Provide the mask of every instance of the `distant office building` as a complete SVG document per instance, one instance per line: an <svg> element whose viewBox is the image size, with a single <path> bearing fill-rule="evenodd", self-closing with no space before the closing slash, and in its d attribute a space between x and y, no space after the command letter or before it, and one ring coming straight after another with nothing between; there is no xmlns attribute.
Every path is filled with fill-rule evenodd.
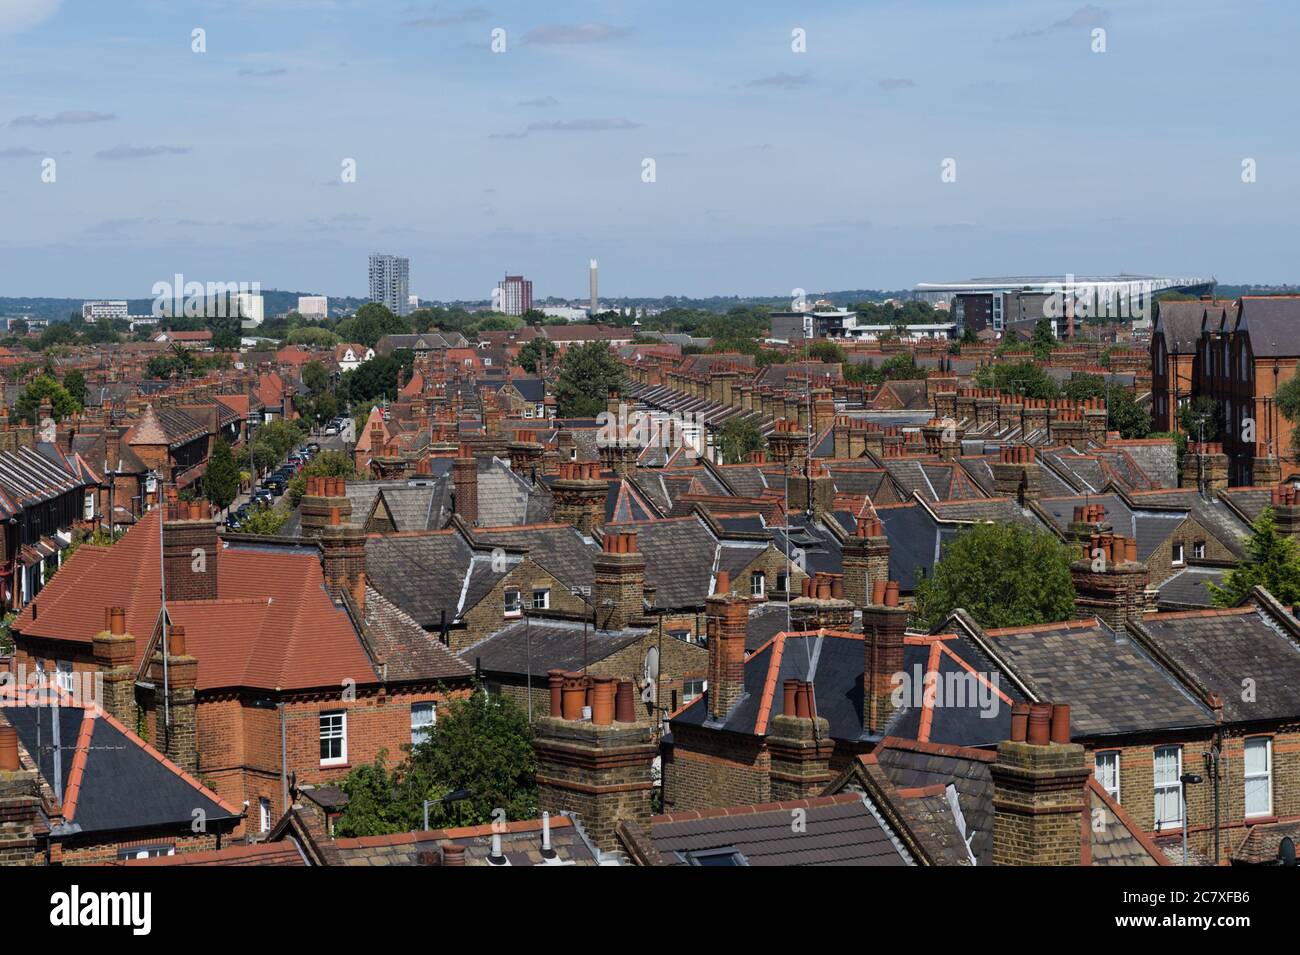
<svg viewBox="0 0 1300 955"><path fill-rule="evenodd" d="M590 315L586 308L567 306L545 306L539 310L547 317L561 318L569 322L585 321Z"/></svg>
<svg viewBox="0 0 1300 955"><path fill-rule="evenodd" d="M241 319L241 326L245 329L257 328L264 322L264 310L263 297L259 294L242 292L237 294L235 301L237 313Z"/></svg>
<svg viewBox="0 0 1300 955"><path fill-rule="evenodd" d="M506 315L515 316L521 316L533 308L532 282L520 276L506 275L498 285L501 311Z"/></svg>
<svg viewBox="0 0 1300 955"><path fill-rule="evenodd" d="M323 320L328 317L328 300L326 296L299 296L297 309L298 313L309 320Z"/></svg>
<svg viewBox="0 0 1300 955"><path fill-rule="evenodd" d="M410 294L407 298L409 308L413 310L420 308L420 303L418 295L414 294Z"/></svg>
<svg viewBox="0 0 1300 955"><path fill-rule="evenodd" d="M369 258L369 297L372 302L383 305L395 314L401 316L408 315L410 311L409 278L409 259L388 254L371 254Z"/></svg>
<svg viewBox="0 0 1300 955"><path fill-rule="evenodd" d="M876 340L899 331L899 326L891 324L861 324L858 312L850 310L831 309L823 311L793 311L772 313L770 340L774 342L797 343L819 339L862 340ZM957 326L952 322L940 323L910 324L905 327L905 337L910 339L933 338L950 338L955 336Z"/></svg>
<svg viewBox="0 0 1300 955"><path fill-rule="evenodd" d="M82 313L83 320L88 324L94 324L102 320L128 319L128 303L124 300L96 300L83 302Z"/></svg>

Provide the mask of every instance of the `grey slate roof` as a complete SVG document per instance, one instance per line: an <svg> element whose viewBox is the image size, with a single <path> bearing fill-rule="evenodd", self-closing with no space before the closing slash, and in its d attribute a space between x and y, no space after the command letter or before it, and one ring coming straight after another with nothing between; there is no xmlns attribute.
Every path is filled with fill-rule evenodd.
<svg viewBox="0 0 1300 955"><path fill-rule="evenodd" d="M1155 645L1211 692L1222 697L1225 718L1234 721L1293 719L1300 715L1300 645L1292 635L1261 608L1249 607L1145 617L1141 624ZM1254 700L1244 700L1246 681L1253 681Z"/></svg>
<svg viewBox="0 0 1300 955"><path fill-rule="evenodd" d="M643 629L627 630L614 632L594 630L580 622L531 619L518 621L460 651L460 659L471 668L477 663L485 672L516 675L530 674L544 684L548 670L558 668L571 671L583 669L584 657L588 664L601 660L643 638L650 631Z"/></svg>
<svg viewBox="0 0 1300 955"><path fill-rule="evenodd" d="M988 761L973 757L954 748L940 747L911 748L887 744L876 750L877 760L893 784L900 789L922 788L938 783L955 785L959 803L967 828L966 832L978 865L992 864L993 784Z"/></svg>
<svg viewBox="0 0 1300 955"><path fill-rule="evenodd" d="M1052 701L1070 704L1072 728L1075 739L1177 729L1213 727L1213 715L1132 639L1116 632L1096 619L1085 623L1047 625L1033 630L987 631L988 639L1015 670L1025 675Z"/></svg>
<svg viewBox="0 0 1300 955"><path fill-rule="evenodd" d="M1191 566L1181 570L1160 584L1158 603L1161 608L1174 610L1198 608L1208 608L1216 606L1207 585L1212 583L1221 587L1228 568Z"/></svg>
<svg viewBox="0 0 1300 955"><path fill-rule="evenodd" d="M789 866L826 865L904 866L911 863L902 853L891 832L883 827L864 794L848 792L829 797L733 808L720 813L703 814L688 812L652 817L648 825L650 840L668 865L690 865L690 854L726 849L738 851L744 864L754 866L774 865ZM791 810L796 807L806 808L806 830L798 831L791 824Z"/></svg>

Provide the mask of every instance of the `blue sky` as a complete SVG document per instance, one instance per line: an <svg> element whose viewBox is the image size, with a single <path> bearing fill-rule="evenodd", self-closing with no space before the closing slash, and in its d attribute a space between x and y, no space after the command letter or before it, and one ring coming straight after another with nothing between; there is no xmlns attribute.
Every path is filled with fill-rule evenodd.
<svg viewBox="0 0 1300 955"><path fill-rule="evenodd" d="M536 295L583 296L588 258L600 259L602 294L785 294L791 289L894 288L977 275L1117 271L1212 274L1229 283L1300 280L1294 260L1300 174L1295 112L1297 4L1157 0L1127 2L922 0L827 2L418 2L403 0L0 0L0 295L149 296L152 283L172 276L337 294L364 294L366 253L386 250L411 257L411 290L427 298L485 298L505 270L532 277ZM340 183L341 162L356 159L357 182ZM1241 182L1242 159L1256 160L1257 182ZM206 53L191 52L193 29L206 30ZM956 159L956 182L941 182L943 159ZM791 51L793 29L805 30L807 53ZM1105 29L1106 52L1091 52L1093 29ZM506 52L491 52L491 32L505 30ZM656 182L642 182L643 159L655 159ZM41 182L44 159L55 160L56 182Z"/></svg>

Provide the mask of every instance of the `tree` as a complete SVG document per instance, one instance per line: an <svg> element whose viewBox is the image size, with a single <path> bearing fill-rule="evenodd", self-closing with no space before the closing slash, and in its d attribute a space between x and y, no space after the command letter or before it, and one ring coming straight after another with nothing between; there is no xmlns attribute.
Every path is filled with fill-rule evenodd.
<svg viewBox="0 0 1300 955"><path fill-rule="evenodd" d="M976 381L979 386L985 388L992 388L1009 394L1038 399L1048 399L1057 397L1057 388L1055 383L1043 368L1031 361L1020 361L1016 362L999 362L981 367L976 374Z"/></svg>
<svg viewBox="0 0 1300 955"><path fill-rule="evenodd" d="M229 444L225 441L218 439L215 444L203 477L203 486L205 495L214 505L223 510L229 507L237 495L239 487L239 470L234 460Z"/></svg>
<svg viewBox="0 0 1300 955"><path fill-rule="evenodd" d="M806 350L808 358L818 360L824 363L843 363L845 359L845 350L838 344L825 338L808 344Z"/></svg>
<svg viewBox="0 0 1300 955"><path fill-rule="evenodd" d="M725 464L734 464L744 462L751 451L762 450L765 446L765 442L757 425L750 418L734 417L725 422L715 435L715 442L720 450Z"/></svg>
<svg viewBox="0 0 1300 955"><path fill-rule="evenodd" d="M309 389L313 397L317 396L327 391L330 385L329 375L324 366L320 361L313 360L304 364L301 377L303 384Z"/></svg>
<svg viewBox="0 0 1300 955"><path fill-rule="evenodd" d="M15 423L25 420L33 424L38 424L40 406L47 398L51 402L54 418L61 418L74 414L79 410L77 404L65 388L52 376L42 373L32 380L19 396L10 415L10 422Z"/></svg>
<svg viewBox="0 0 1300 955"><path fill-rule="evenodd" d="M1047 317L1038 319L1035 324L1031 344L1035 357L1042 361L1049 359L1055 346L1055 338L1053 334L1051 322Z"/></svg>
<svg viewBox="0 0 1300 955"><path fill-rule="evenodd" d="M471 695L440 704L437 721L426 740L412 747L406 760L390 772L386 766L386 753L381 753L374 763L353 769L340 784L350 799L335 828L339 836L382 834L416 830L423 824L423 801L430 800L430 824L437 827L477 825L494 821L493 810L504 809L507 819L530 819L537 813L534 754L526 715L510 697L502 694L489 694L477 683ZM463 788L469 795L464 799L443 803L444 796Z"/></svg>
<svg viewBox="0 0 1300 955"><path fill-rule="evenodd" d="M1183 432L1192 439L1213 442L1219 439L1222 420L1222 407L1218 401L1208 395L1202 395L1182 405L1178 410L1178 425ZM1284 415L1290 417L1283 406L1282 393L1288 387L1284 385L1279 391L1278 405Z"/></svg>
<svg viewBox="0 0 1300 955"><path fill-rule="evenodd" d="M402 365L395 357L389 356L377 355L355 369L345 372L340 379L339 394L346 400L357 403L386 398L391 401L396 400L398 373Z"/></svg>
<svg viewBox="0 0 1300 955"><path fill-rule="evenodd" d="M79 411L84 410L87 398L87 384L83 373L77 369L72 369L65 374L63 381L63 387L76 404Z"/></svg>
<svg viewBox="0 0 1300 955"><path fill-rule="evenodd" d="M531 374L537 374L541 366L550 367L553 363L558 350L557 346L546 337L539 335L524 344L520 349L514 363Z"/></svg>
<svg viewBox="0 0 1300 955"><path fill-rule="evenodd" d="M1300 602L1300 553L1293 538L1277 533L1273 509L1269 507L1264 509L1252 524L1253 533L1247 544L1249 561L1226 573L1222 587L1210 583L1206 586L1216 605L1223 607L1235 606L1241 603L1255 586L1261 586L1281 602L1288 605Z"/></svg>
<svg viewBox="0 0 1300 955"><path fill-rule="evenodd" d="M239 533L263 536L276 536L289 518L288 510L277 507L259 507L251 510L245 518L240 522Z"/></svg>
<svg viewBox="0 0 1300 955"><path fill-rule="evenodd" d="M592 418L605 409L609 390L621 388L624 373L605 341L595 340L567 350L562 358L556 389L559 416L567 418Z"/></svg>
<svg viewBox="0 0 1300 955"><path fill-rule="evenodd" d="M945 547L931 578L921 580L916 590L916 615L926 628L937 626L954 608L964 608L982 626L990 628L1034 625L1070 619L1074 612L1075 591L1069 568L1074 553L1051 534L1012 524L979 524L960 534Z"/></svg>
<svg viewBox="0 0 1300 955"><path fill-rule="evenodd" d="M355 473L352 460L349 455L342 451L326 448L289 481L287 491L292 509L298 507L306 489L306 480L308 476L342 477L348 479L355 477Z"/></svg>

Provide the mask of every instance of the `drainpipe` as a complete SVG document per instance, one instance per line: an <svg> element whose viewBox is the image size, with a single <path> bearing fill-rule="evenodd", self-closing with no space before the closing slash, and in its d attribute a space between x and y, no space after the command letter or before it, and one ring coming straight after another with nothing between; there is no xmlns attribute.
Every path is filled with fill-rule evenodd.
<svg viewBox="0 0 1300 955"><path fill-rule="evenodd" d="M277 704L280 725L281 767L282 812L287 812L289 808L289 799L287 769L287 749L286 736L285 705L282 701Z"/></svg>

